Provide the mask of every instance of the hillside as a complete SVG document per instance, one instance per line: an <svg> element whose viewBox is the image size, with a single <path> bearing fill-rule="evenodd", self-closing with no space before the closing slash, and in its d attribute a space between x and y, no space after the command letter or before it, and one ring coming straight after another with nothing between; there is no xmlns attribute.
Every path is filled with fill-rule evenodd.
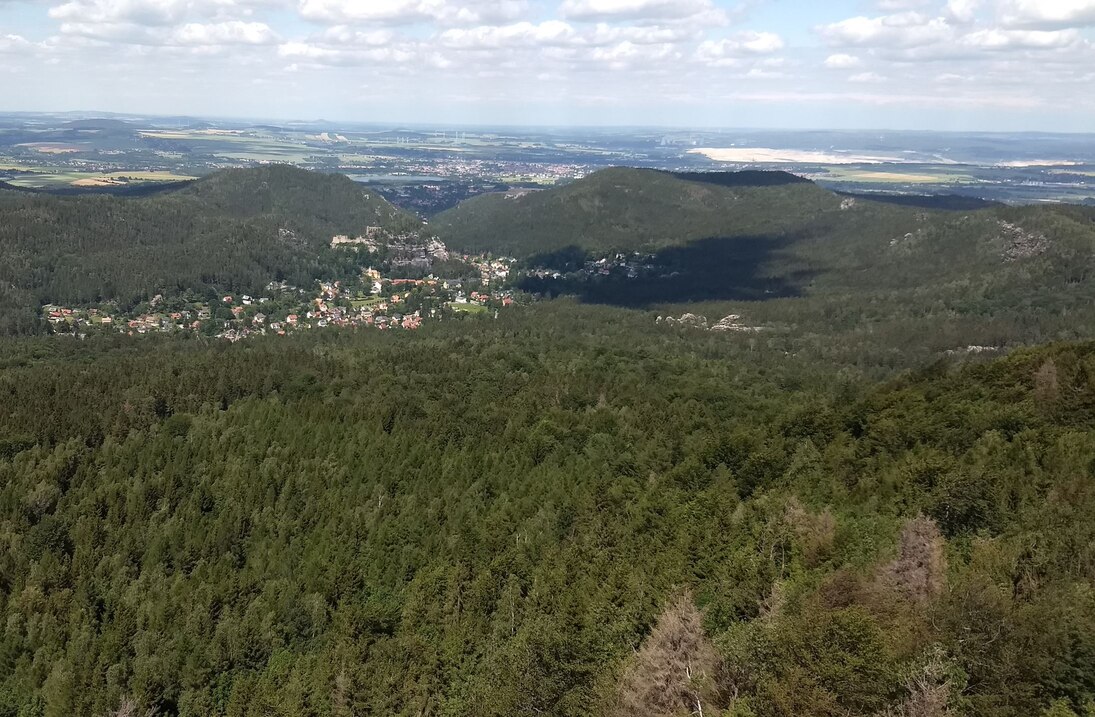
<svg viewBox="0 0 1095 717"><path fill-rule="evenodd" d="M1018 717L1078 714L1095 695L1095 525L1095 345L1063 345L1024 351L995 363L952 369L941 366L873 388L813 380L771 351L755 356L638 334L584 310L557 317L547 305L468 329L452 322L419 339L377 332L323 334L235 345L125 338L7 344L0 389L0 715L336 715L623 716L703 714L823 717L907 714Z"/></svg>
<svg viewBox="0 0 1095 717"><path fill-rule="evenodd" d="M953 351L994 350L1050 340L1093 338L1095 332L1095 214L1088 208L1065 205L1011 207L966 201L836 195L783 173L748 173L677 175L641 170L607 170L565 187L509 198L498 194L468 201L431 224L452 245L462 244L523 256L528 267L542 270L521 280L522 289L543 296L572 295L589 304L605 304L677 316L690 311L709 316L711 325L726 315L744 315L768 345L779 344L788 352L824 355L854 363L899 366ZM615 252L639 249L641 255L615 258Z"/></svg>
<svg viewBox="0 0 1095 717"><path fill-rule="evenodd" d="M779 233L808 223L824 212L840 208L840 198L808 182L783 173L765 173L678 175L652 170L613 167L559 188L521 194L490 194L470 199L436 217L430 226L453 248L515 255L520 258L576 246L592 252L623 251L645 251L707 238L745 234L764 235Z"/></svg>
<svg viewBox="0 0 1095 717"><path fill-rule="evenodd" d="M78 304L112 300L128 306L162 292L257 291L272 279L304 284L320 277L337 277L348 269L346 257L329 249L333 234L360 233L368 226L381 226L393 232L420 227L420 222L344 176L311 173L280 164L250 169L226 170L181 187L141 198L98 195L65 196L0 189L0 333L31 331L37 327L37 307L43 303Z"/></svg>

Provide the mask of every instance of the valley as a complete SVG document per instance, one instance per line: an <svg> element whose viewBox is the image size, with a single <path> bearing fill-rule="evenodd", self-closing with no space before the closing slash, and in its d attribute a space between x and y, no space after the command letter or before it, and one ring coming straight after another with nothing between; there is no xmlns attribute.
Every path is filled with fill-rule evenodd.
<svg viewBox="0 0 1095 717"><path fill-rule="evenodd" d="M557 298L616 308L620 321L644 324L661 315L745 316L768 329L762 340L775 352L807 360L846 361L854 355L876 373L935 359L974 344L1003 351L1041 341L1092 338L1095 212L1078 206L1009 207L993 204L932 208L865 195L837 194L785 172L681 173L615 167L555 189L519 194L495 194L470 199L425 223L346 178L279 166L228 171L146 197L72 197L0 192L0 206L9 212L4 232L32 240L41 267L26 273L26 249L17 244L0 253L0 277L6 277L9 331L60 333L182 331L233 338L285 333L307 326L402 326L406 315L412 321L478 316L480 312ZM139 253L116 242L135 224L167 229ZM54 217L54 232L41 234L25 221L46 211ZM83 258L75 264L68 241L79 241ZM88 223L84 207L102 214L101 224ZM268 286L293 286L271 298ZM65 228L64 221L80 221L80 233Z"/></svg>

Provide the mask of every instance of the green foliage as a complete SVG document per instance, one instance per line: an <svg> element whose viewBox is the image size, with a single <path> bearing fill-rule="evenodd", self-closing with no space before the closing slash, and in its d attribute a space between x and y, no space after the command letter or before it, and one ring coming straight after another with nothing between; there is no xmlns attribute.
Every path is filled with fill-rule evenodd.
<svg viewBox="0 0 1095 717"><path fill-rule="evenodd" d="M233 345L174 339L7 342L0 382L0 613L0 714L105 714L124 705L183 715L518 714L598 715L616 692L616 683L671 597L691 589L725 671L710 688L730 715L873 715L929 696L977 717L1026 717L1065 699L1075 712L1094 697L1095 515L1095 344L1021 351L999 362L914 374L862 392L835 392L794 364L767 364L699 352L687 341L639 341L628 326L604 326L598 314L545 310L508 320L439 325L421 336L335 332ZM944 588L918 603L888 577L905 523L919 514L938 515L949 535ZM1048 360L1056 366L1057 392L1048 411L1039 372ZM976 510L966 508L964 486L976 486Z"/></svg>
<svg viewBox="0 0 1095 717"><path fill-rule="evenodd" d="M589 252L647 251L709 237L777 234L824 211L838 209L840 198L810 183L803 183L781 173L764 173L788 178L783 186L760 182L728 187L653 170L614 168L603 170L558 189L527 193L516 197L493 193L470 199L436 217L430 225L454 248L471 251L491 251L523 258L576 246Z"/></svg>

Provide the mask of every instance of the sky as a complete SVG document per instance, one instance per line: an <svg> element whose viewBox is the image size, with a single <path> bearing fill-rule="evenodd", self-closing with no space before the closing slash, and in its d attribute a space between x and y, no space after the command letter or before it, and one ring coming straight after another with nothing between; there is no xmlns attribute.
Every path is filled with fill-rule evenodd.
<svg viewBox="0 0 1095 717"><path fill-rule="evenodd" d="M1095 132L1095 0L0 0L0 111L105 111L144 114L442 124L723 127Z"/></svg>

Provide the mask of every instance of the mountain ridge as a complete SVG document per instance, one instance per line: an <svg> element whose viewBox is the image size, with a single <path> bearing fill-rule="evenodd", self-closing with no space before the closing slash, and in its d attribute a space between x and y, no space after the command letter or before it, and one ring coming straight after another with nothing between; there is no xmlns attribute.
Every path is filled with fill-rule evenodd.
<svg viewBox="0 0 1095 717"><path fill-rule="evenodd" d="M515 196L493 194L472 198L436 216L431 225L448 244L459 249L511 253L520 258L573 245L595 251L645 251L716 236L781 232L788 226L787 216L804 217L839 208L841 200L808 180L796 181L787 173L750 172L678 175L658 170L617 167L602 170L561 187ZM754 211L762 202L766 212Z"/></svg>

